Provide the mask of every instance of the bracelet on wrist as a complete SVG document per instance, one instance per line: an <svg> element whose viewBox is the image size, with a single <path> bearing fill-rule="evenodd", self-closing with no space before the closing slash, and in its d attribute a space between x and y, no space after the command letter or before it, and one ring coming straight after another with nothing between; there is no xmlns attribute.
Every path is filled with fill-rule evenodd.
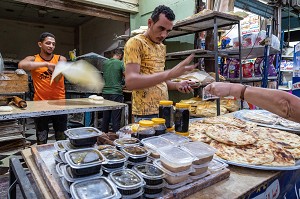
<svg viewBox="0 0 300 199"><path fill-rule="evenodd" d="M240 98L240 99L244 101L245 100L244 97L245 92L248 87L251 87L248 85L243 85L243 87L241 91Z"/></svg>

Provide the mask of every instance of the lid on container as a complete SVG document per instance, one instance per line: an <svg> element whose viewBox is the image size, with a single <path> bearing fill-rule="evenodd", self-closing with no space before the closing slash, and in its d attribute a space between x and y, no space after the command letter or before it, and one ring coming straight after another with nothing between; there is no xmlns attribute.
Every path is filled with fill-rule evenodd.
<svg viewBox="0 0 300 199"><path fill-rule="evenodd" d="M165 124L166 120L163 118L154 118L150 119L155 123L153 124Z"/></svg>
<svg viewBox="0 0 300 199"><path fill-rule="evenodd" d="M53 156L56 162L57 161L59 163L63 163L63 162L59 156L58 152L54 152L53 155Z"/></svg>
<svg viewBox="0 0 300 199"><path fill-rule="evenodd" d="M164 172L160 169L152 164L148 163L142 163L144 164L139 164L134 166L133 169L144 178L152 180L162 179L164 176Z"/></svg>
<svg viewBox="0 0 300 199"><path fill-rule="evenodd" d="M71 193L73 199L80 199L85 198L92 199L96 199L100 198L105 199L121 198L121 195L113 183L108 179L104 177L98 177L100 178L80 181L75 182L71 185L70 189L70 193Z"/></svg>
<svg viewBox="0 0 300 199"><path fill-rule="evenodd" d="M213 159L208 165L208 170L211 172L216 172L221 170L227 167L229 165L219 160L215 159Z"/></svg>
<svg viewBox="0 0 300 199"><path fill-rule="evenodd" d="M170 145L170 146L163 147L158 149L158 153L159 153L162 159L162 157L165 159L169 162L174 164L175 165L183 165L192 164L193 160L194 162L195 157L188 152L179 147L174 146Z"/></svg>
<svg viewBox="0 0 300 199"><path fill-rule="evenodd" d="M120 139L116 139L114 142L115 145L118 146L123 146L121 147L128 145L139 145L140 143L139 139L135 138L118 138Z"/></svg>
<svg viewBox="0 0 300 199"><path fill-rule="evenodd" d="M190 142L182 144L182 148L186 149L189 152L198 158L205 158L211 156L215 155L214 154L217 150L209 145L206 144L202 142Z"/></svg>
<svg viewBox="0 0 300 199"><path fill-rule="evenodd" d="M54 144L54 148L58 151L59 151L63 152L66 151L65 146L64 148L63 142L66 140L58 140L60 141L56 141Z"/></svg>
<svg viewBox="0 0 300 199"><path fill-rule="evenodd" d="M93 127L81 127L79 128L75 128L66 130L65 133L69 138L70 139L79 139L93 137L97 137L101 135L103 133L97 129Z"/></svg>
<svg viewBox="0 0 300 199"><path fill-rule="evenodd" d="M151 153L144 148L145 147L134 145L131 146L126 146L122 148L122 150L126 155L134 158L138 158L147 156Z"/></svg>
<svg viewBox="0 0 300 199"><path fill-rule="evenodd" d="M149 120L140 120L139 122L139 126L148 127L152 127L154 124L154 122Z"/></svg>
<svg viewBox="0 0 300 199"><path fill-rule="evenodd" d="M145 183L143 179L135 172L133 170L127 169L122 169L124 170L120 170L114 171L109 174L109 178L115 183L117 187L125 190L138 188L143 186Z"/></svg>
<svg viewBox="0 0 300 199"><path fill-rule="evenodd" d="M95 146L96 149L100 151L108 149L116 149L116 147L111 145L99 145Z"/></svg>
<svg viewBox="0 0 300 199"><path fill-rule="evenodd" d="M62 163L58 163L57 165L56 163L56 170L58 174L59 177L62 177L63 176L62 169L62 167L66 164Z"/></svg>
<svg viewBox="0 0 300 199"><path fill-rule="evenodd" d="M67 163L73 168L79 169L82 168L99 165L104 162L105 159L99 151L93 148L88 148L86 149L80 149L67 152L65 155Z"/></svg>
<svg viewBox="0 0 300 199"><path fill-rule="evenodd" d="M161 100L159 103L159 105L173 105L173 101L165 100Z"/></svg>
<svg viewBox="0 0 300 199"><path fill-rule="evenodd" d="M153 163L154 165L160 169L166 174L173 177L179 177L184 175L188 175L190 173L195 172L195 169L191 167L187 170L179 172L174 172L167 170L163 165L162 167L161 160L157 159L158 160L154 160Z"/></svg>
<svg viewBox="0 0 300 199"><path fill-rule="evenodd" d="M62 143L66 151L68 151L80 149L86 148L86 146L78 147L73 146L70 142L69 140L62 140Z"/></svg>
<svg viewBox="0 0 300 199"><path fill-rule="evenodd" d="M106 149L101 151L102 155L107 159L108 163L108 164L113 163L123 162L126 161L126 156L121 152L116 149Z"/></svg>
<svg viewBox="0 0 300 199"><path fill-rule="evenodd" d="M76 176L72 173L71 168L69 165L63 165L61 168L63 177L69 182L73 183L74 182L79 180L92 179L100 177L103 173L101 169L99 172L99 173L91 175L85 176L79 176L81 177Z"/></svg>
<svg viewBox="0 0 300 199"><path fill-rule="evenodd" d="M180 103L176 103L176 108L190 108L190 104Z"/></svg>
<svg viewBox="0 0 300 199"><path fill-rule="evenodd" d="M163 134L158 137L161 137L167 140L173 144L179 145L180 144L185 143L190 141L191 140L187 137L186 137L172 133L165 133L167 134Z"/></svg>
<svg viewBox="0 0 300 199"><path fill-rule="evenodd" d="M141 142L144 146L153 150L155 150L161 147L168 146L166 145L171 145L171 144L168 140L164 139L163 138L158 136L153 136L155 137L144 138Z"/></svg>

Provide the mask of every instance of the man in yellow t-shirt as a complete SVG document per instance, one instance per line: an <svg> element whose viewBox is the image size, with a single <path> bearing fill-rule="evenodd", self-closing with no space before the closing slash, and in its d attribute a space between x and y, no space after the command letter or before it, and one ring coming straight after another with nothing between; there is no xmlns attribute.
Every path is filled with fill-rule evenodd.
<svg viewBox="0 0 300 199"><path fill-rule="evenodd" d="M144 34L140 34L128 40L125 46L124 52L125 74L125 81L127 89L132 90L132 113L137 121L141 119L157 117L158 113L159 101L168 99L168 90L178 90L179 92L186 93L192 92L191 82L187 81L179 82L173 82L169 79L175 78L183 74L184 72L193 70L197 65L191 65L187 66L193 59L195 55L191 55L170 70L164 70L165 66L166 46L162 43L173 27L173 23L175 16L173 12L168 6L160 5L154 9L151 17L148 21L148 29Z"/></svg>
<svg viewBox="0 0 300 199"><path fill-rule="evenodd" d="M66 58L62 56L53 54L54 49L56 44L54 35L48 32L45 32L40 35L40 38L38 44L40 48L40 53L32 56L29 56L24 59L20 61L18 67L27 71L31 72L34 88L34 101L45 100L52 100L65 99L65 92L64 77L61 75L58 76L52 84L50 84L51 77L56 64L60 61L66 61ZM47 116L34 118L36 130L37 144L46 144L47 142L49 129L48 125L52 121L56 140L60 140L65 139L64 131L67 129L67 114L61 115Z"/></svg>

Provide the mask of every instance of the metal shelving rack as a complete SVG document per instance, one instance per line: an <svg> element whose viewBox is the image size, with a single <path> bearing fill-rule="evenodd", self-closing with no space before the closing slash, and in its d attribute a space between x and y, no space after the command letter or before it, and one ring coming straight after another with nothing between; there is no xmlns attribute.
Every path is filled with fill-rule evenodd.
<svg viewBox="0 0 300 199"><path fill-rule="evenodd" d="M172 38L199 32L213 29L214 46L214 50L212 51L197 49L193 51L186 51L174 53L167 53L167 60L176 59L181 59L187 56L192 53L195 53L195 57L210 57L214 58L214 62L216 77L215 76L216 81L219 81L219 77L218 70L219 72L218 59L219 56L229 56L228 52L224 51L223 52L218 49L218 30L219 28L233 25L237 24L238 26L239 43L239 47L237 52L231 52L230 55L233 56L237 56L241 61L241 52L242 54L241 43L240 21L242 18L237 16L219 12L215 11L211 11L213 12L203 15L199 15L193 18L185 20L180 21L175 24L172 30L167 38ZM218 98L217 102L217 115L220 115L220 101ZM242 71L240 66L240 75ZM240 81L242 81L242 77L240 77Z"/></svg>

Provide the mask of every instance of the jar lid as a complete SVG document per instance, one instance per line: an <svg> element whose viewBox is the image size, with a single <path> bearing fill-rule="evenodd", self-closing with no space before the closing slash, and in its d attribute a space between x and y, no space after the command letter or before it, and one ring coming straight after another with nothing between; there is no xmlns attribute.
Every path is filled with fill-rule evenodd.
<svg viewBox="0 0 300 199"><path fill-rule="evenodd" d="M161 105L173 105L173 101L166 100L162 100L158 103Z"/></svg>
<svg viewBox="0 0 300 199"><path fill-rule="evenodd" d="M151 119L154 123L155 124L165 124L165 122L166 120L162 118L153 118Z"/></svg>
<svg viewBox="0 0 300 199"><path fill-rule="evenodd" d="M149 120L140 120L139 123L140 126L150 127L154 125L154 122Z"/></svg>
<svg viewBox="0 0 300 199"><path fill-rule="evenodd" d="M176 108L190 108L190 104L180 103L176 103Z"/></svg>

